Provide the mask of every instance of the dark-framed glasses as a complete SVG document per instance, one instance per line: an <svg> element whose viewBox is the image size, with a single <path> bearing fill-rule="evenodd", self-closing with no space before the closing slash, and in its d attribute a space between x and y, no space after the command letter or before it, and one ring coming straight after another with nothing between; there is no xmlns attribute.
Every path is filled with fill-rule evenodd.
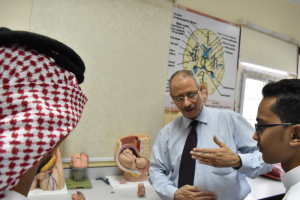
<svg viewBox="0 0 300 200"><path fill-rule="evenodd" d="M261 134L263 129L265 128L279 126L284 126L297 125L293 123L289 123L273 124L258 124L256 123L255 125L255 129L257 134Z"/></svg>
<svg viewBox="0 0 300 200"><path fill-rule="evenodd" d="M172 96L174 102L177 103L182 103L185 99L186 97L188 100L192 100L196 98L196 97L199 93L199 87L197 91L198 92L191 92L186 96Z"/></svg>

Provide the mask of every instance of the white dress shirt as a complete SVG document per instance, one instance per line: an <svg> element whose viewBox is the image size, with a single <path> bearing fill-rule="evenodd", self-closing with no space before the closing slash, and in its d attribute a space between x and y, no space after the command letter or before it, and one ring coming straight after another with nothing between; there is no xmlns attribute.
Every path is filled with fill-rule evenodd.
<svg viewBox="0 0 300 200"><path fill-rule="evenodd" d="M262 159L262 155L258 150L257 143L252 137L255 131L253 127L239 114L233 111L208 108L204 106L201 112L196 119L200 122L196 128L197 132L197 147L202 148L220 148L212 139L215 134L219 140L227 145L232 151L236 153L240 151L239 155L243 164L238 170L228 167L217 168L196 162L194 180L194 185L200 188L204 191L208 191L212 192L217 196L219 200L244 200L246 196L250 193L251 189L243 174L246 174L249 178L254 178L261 174L267 173L272 169L272 165L266 164ZM160 197L165 200L173 200L174 194L178 189L178 177L181 158L182 153L186 139L190 130L189 124L192 120L188 119L183 116L181 116L171 122L162 129L157 136L152 149L152 153L150 161L149 173L149 180ZM170 180L168 177L171 171Z"/></svg>
<svg viewBox="0 0 300 200"><path fill-rule="evenodd" d="M283 183L286 189L286 194L283 199L284 200L299 200L300 198L300 166L297 167L289 171L283 175L281 176L281 180Z"/></svg>

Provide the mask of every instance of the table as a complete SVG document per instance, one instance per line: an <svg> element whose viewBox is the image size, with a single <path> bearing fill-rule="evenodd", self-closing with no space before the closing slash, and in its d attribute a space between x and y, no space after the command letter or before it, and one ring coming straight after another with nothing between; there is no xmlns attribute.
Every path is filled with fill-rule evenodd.
<svg viewBox="0 0 300 200"><path fill-rule="evenodd" d="M141 199L137 197L137 186L122 188L118 188L113 189L112 186L106 184L100 180L95 180L96 177L110 175L119 175L123 173L116 168L110 167L100 169L94 168L89 169L88 175L93 186L93 189L87 189L67 190L67 194L51 195L39 196L33 196L28 198L31 200L41 200L39 199L48 200L70 200L72 194L76 193L77 190L82 192L85 196L87 200L132 200L136 199L145 200L160 200L154 189L151 185L145 185L146 191L146 198L141 198ZM264 177L260 176L255 179L246 178L252 190L252 191L244 200L255 200L283 193L286 191L281 181L277 181ZM65 178L70 177L68 169L65 169ZM114 193L110 192L114 191Z"/></svg>

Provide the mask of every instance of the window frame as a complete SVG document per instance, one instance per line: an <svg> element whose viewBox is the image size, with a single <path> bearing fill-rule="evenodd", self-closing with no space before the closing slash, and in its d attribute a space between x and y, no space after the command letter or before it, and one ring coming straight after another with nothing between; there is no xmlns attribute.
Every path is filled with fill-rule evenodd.
<svg viewBox="0 0 300 200"><path fill-rule="evenodd" d="M260 78L250 75L246 74L248 73L243 73L242 82L242 88L240 100L240 106L239 110L241 115L244 117L243 114L244 105L244 101L245 97L244 98L246 86L246 80L247 78L255 80L262 81L264 84L265 86L269 81L269 79L264 79ZM273 81L272 79L271 81Z"/></svg>

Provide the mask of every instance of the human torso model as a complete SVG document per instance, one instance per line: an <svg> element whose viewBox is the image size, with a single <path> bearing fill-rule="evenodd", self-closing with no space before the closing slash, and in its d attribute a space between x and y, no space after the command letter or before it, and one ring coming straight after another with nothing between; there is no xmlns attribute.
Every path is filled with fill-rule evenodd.
<svg viewBox="0 0 300 200"><path fill-rule="evenodd" d="M38 187L46 191L52 191L59 190L63 189L65 184L63 168L60 153L58 149L57 150L55 154L54 154L48 163L44 165L41 169L41 172L36 175L31 186L30 190L33 190Z"/></svg>

